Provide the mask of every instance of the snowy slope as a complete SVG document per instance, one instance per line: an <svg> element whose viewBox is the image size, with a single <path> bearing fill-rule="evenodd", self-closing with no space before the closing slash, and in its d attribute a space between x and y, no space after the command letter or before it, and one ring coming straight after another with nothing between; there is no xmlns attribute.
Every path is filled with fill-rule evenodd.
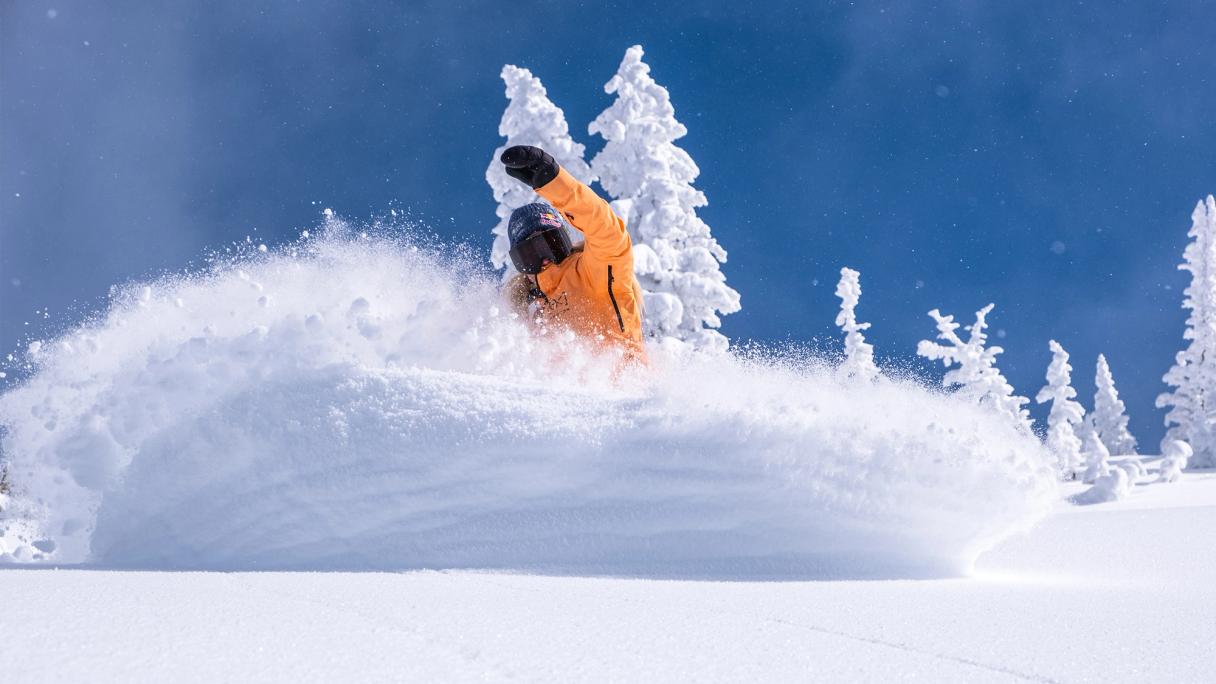
<svg viewBox="0 0 1216 684"><path fill-rule="evenodd" d="M884 681L916 679L939 682L1061 681L1207 682L1216 667L1216 545L1209 543L1216 520L1216 474L1188 474L1180 484L1139 488L1129 501L1085 507L1065 505L1028 535L1013 538L981 558L975 578L937 580L769 582L673 581L464 572L350 573L178 573L0 569L0 669L9 681L407 680L412 681L673 681Z"/></svg>

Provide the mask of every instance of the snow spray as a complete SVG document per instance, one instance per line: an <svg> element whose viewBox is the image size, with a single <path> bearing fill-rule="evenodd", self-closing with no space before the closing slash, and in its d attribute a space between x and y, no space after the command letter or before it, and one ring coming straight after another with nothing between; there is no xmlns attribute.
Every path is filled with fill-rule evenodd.
<svg viewBox="0 0 1216 684"><path fill-rule="evenodd" d="M158 569L353 569L486 568L536 572L726 578L928 577L964 574L981 552L1045 515L1055 496L1055 482L1040 444L985 411L913 381L842 382L824 362L765 354L670 355L654 347L651 369L618 376L604 359L561 331L538 336L502 302L494 275L477 266L474 255L444 256L401 234L360 233L331 217L322 233L273 250L252 250L195 272L120 288L103 314L57 338L32 346L30 376L0 397L0 431L13 489L0 504L0 560Z"/></svg>

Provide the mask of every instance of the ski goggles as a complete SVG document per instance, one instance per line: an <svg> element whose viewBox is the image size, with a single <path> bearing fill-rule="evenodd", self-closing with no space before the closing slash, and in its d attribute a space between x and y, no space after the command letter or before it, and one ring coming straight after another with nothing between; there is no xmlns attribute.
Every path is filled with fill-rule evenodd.
<svg viewBox="0 0 1216 684"><path fill-rule="evenodd" d="M511 248L509 253L513 264L519 272L530 275L540 274L546 262L559 263L572 253L572 245L566 230L562 228L548 228L534 233Z"/></svg>

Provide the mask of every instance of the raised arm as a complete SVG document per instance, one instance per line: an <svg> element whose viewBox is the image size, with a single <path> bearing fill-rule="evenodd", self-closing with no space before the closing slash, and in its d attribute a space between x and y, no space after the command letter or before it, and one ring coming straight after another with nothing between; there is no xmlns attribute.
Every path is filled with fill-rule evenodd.
<svg viewBox="0 0 1216 684"><path fill-rule="evenodd" d="M592 190L561 168L556 178L535 191L565 216L570 223L583 232L586 239L584 255L605 262L617 261L629 257L631 249L631 242L623 220L616 215L609 204Z"/></svg>
<svg viewBox="0 0 1216 684"><path fill-rule="evenodd" d="M609 204L588 187L576 179L558 165L552 156L535 147L517 146L505 150L501 158L508 174L528 184L585 235L584 257L607 263L623 261L631 257L631 242L624 223L613 211Z"/></svg>

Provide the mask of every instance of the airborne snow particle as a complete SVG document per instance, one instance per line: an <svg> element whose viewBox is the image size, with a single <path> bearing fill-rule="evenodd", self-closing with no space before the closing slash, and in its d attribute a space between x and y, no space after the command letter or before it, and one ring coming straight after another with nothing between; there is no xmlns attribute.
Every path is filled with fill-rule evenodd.
<svg viewBox="0 0 1216 684"><path fill-rule="evenodd" d="M942 84L940 84L935 87L934 91L936 95L940 98L947 98L950 94L950 88Z"/></svg>
<svg viewBox="0 0 1216 684"><path fill-rule="evenodd" d="M58 10L53 8L47 9L46 16L50 19L55 19L58 15Z"/></svg>
<svg viewBox="0 0 1216 684"><path fill-rule="evenodd" d="M1061 255L1067 250L1067 248L1064 242L1057 240L1051 244L1050 249L1054 254Z"/></svg>

